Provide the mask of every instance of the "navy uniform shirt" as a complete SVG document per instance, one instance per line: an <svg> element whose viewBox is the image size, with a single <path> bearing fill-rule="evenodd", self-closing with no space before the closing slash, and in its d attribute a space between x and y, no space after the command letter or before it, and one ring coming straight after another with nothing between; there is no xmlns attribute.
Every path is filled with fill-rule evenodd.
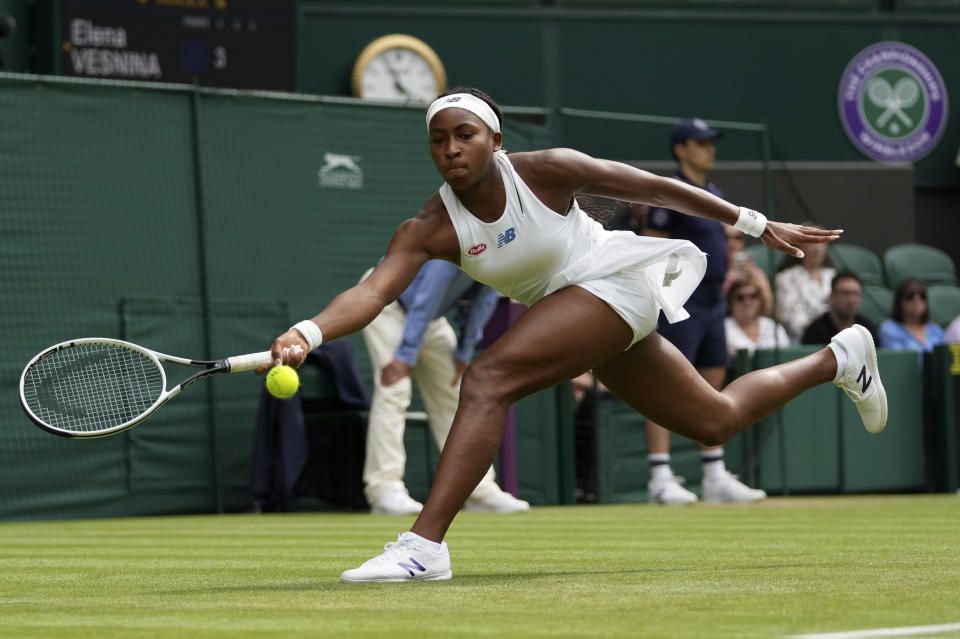
<svg viewBox="0 0 960 639"><path fill-rule="evenodd" d="M665 233L673 238L689 240L707 255L707 266L703 280L688 300L689 304L700 306L712 306L723 303L722 287L727 273L726 239L722 222L685 214L665 208L655 207L650 210L646 225L648 229ZM709 181L704 190L724 199L724 193ZM694 185L684 174L678 173L675 178Z"/></svg>

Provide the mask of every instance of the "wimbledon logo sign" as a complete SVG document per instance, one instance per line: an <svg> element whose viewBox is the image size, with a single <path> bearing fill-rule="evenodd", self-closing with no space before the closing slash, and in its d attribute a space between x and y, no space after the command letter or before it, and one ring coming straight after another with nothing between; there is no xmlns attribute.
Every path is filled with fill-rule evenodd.
<svg viewBox="0 0 960 639"><path fill-rule="evenodd" d="M933 63L917 49L900 42L882 42L870 46L858 53L845 69L839 86L839 110L841 121L850 140L867 156L882 163L908 163L920 159L935 147L947 124L947 95L944 81Z"/></svg>

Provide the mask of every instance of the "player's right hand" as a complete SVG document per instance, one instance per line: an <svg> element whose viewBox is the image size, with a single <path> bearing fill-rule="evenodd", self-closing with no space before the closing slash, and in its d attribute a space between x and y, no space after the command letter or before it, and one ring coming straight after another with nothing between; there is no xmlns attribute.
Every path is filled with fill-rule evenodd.
<svg viewBox="0 0 960 639"><path fill-rule="evenodd" d="M273 360L273 364L263 364L255 370L256 374L261 375L270 370L273 366L286 365L297 368L302 365L308 352L308 343L298 331L291 329L276 338L271 345L270 350Z"/></svg>

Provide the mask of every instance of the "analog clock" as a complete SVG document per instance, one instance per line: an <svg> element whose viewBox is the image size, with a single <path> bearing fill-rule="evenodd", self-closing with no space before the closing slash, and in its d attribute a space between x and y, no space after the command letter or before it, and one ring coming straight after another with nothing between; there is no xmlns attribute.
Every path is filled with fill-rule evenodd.
<svg viewBox="0 0 960 639"><path fill-rule="evenodd" d="M446 74L440 59L430 46L421 40L412 36L400 34L389 34L370 42L359 55L354 66L352 76L352 89L356 96L369 99L430 103L446 88Z"/></svg>

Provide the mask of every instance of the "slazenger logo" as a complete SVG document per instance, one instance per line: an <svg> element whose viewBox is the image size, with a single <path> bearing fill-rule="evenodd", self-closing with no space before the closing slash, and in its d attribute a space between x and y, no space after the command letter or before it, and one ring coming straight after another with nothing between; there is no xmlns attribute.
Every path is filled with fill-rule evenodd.
<svg viewBox="0 0 960 639"><path fill-rule="evenodd" d="M480 254L486 250L487 246L485 243L480 243L468 249L467 253L472 256L476 256Z"/></svg>
<svg viewBox="0 0 960 639"><path fill-rule="evenodd" d="M359 189L363 188L364 176L359 164L361 157L330 153L324 153L324 166L319 169L318 174L319 185L324 188Z"/></svg>
<svg viewBox="0 0 960 639"><path fill-rule="evenodd" d="M839 111L841 120L848 137L861 152L879 162L892 163L914 162L933 150L946 127L948 112L946 86L936 67L923 53L908 45L898 42L881 42L868 47L856 55L844 71L839 88Z"/></svg>

